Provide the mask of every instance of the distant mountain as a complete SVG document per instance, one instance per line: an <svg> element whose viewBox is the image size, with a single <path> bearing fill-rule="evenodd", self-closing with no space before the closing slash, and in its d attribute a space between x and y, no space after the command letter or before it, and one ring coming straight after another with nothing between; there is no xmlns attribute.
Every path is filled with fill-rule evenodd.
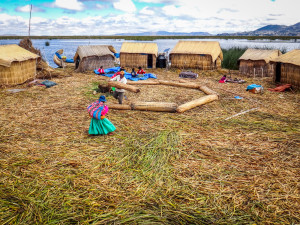
<svg viewBox="0 0 300 225"><path fill-rule="evenodd" d="M163 31L160 31L156 32L151 32L133 33L124 33L114 34L117 36L211 36L211 34L207 32L192 32L188 33L182 32L171 32Z"/></svg>
<svg viewBox="0 0 300 225"><path fill-rule="evenodd" d="M280 25L268 25L260 28L256 30L247 32L227 33L218 34L218 36L300 36L300 22L298 23L290 26Z"/></svg>

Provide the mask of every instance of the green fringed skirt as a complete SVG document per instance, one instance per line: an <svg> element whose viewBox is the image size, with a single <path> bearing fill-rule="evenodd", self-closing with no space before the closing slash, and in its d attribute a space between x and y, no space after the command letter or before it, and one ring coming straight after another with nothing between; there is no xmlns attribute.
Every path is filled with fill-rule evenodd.
<svg viewBox="0 0 300 225"><path fill-rule="evenodd" d="M101 120L98 120L94 118L92 118L90 124L89 130L89 134L94 135L105 135L116 130L115 126L107 119L105 118Z"/></svg>

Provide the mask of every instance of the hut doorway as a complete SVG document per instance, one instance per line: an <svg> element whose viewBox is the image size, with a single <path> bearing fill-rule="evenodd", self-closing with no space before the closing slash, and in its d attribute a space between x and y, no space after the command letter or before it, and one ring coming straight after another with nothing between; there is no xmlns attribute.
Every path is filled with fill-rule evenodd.
<svg viewBox="0 0 300 225"><path fill-rule="evenodd" d="M146 67L151 68L153 67L153 55L152 54L148 54L147 60L147 64L148 66Z"/></svg>
<svg viewBox="0 0 300 225"><path fill-rule="evenodd" d="M275 76L275 82L280 82L281 80L281 63L276 63L276 76L275 74L276 78Z"/></svg>
<svg viewBox="0 0 300 225"><path fill-rule="evenodd" d="M76 70L79 66L80 61L80 57L79 56L76 58L75 64L75 68Z"/></svg>

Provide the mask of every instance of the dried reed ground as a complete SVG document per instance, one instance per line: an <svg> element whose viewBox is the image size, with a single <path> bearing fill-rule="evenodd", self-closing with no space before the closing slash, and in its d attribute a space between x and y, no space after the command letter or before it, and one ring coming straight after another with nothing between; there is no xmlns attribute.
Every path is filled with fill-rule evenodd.
<svg viewBox="0 0 300 225"><path fill-rule="evenodd" d="M110 110L107 116L117 128L114 136L104 136L90 137L87 133L90 121L85 108L91 102L99 97L91 94L96 81L104 78L90 74L77 74L61 79L53 79L58 85L48 89L36 86L19 93L11 94L3 88L0 93L1 103L0 116L0 224L247 224L251 223L264 224L296 224L300 222L299 187L299 92L272 93L266 90L263 95L249 93L245 91L247 85L253 83L262 84L265 88L273 87L269 78L257 80L241 77L249 81L245 84L220 84L216 82L222 75L218 72L199 72L200 76L196 81L213 89L221 94L220 101L216 101L180 114L134 111L124 111ZM205 95L195 90L162 86L141 86L141 94L127 93L129 100L183 102ZM153 70L160 79L178 80L178 71ZM224 118L258 106L258 110L227 120ZM244 96L243 100L233 99L234 95ZM110 96L108 102L117 102ZM66 69L66 74L72 73Z"/></svg>

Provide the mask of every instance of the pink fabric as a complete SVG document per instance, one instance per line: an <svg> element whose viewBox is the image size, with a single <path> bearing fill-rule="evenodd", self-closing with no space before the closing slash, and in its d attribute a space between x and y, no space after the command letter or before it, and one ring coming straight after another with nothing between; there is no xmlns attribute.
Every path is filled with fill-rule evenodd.
<svg viewBox="0 0 300 225"><path fill-rule="evenodd" d="M219 81L219 83L225 83L226 81L226 77L224 75Z"/></svg>
<svg viewBox="0 0 300 225"><path fill-rule="evenodd" d="M99 68L98 71L100 74L105 74L104 69Z"/></svg>
<svg viewBox="0 0 300 225"><path fill-rule="evenodd" d="M101 114L103 117L106 113L107 115L108 110L108 106L106 105L105 105L103 111L102 109Z"/></svg>

